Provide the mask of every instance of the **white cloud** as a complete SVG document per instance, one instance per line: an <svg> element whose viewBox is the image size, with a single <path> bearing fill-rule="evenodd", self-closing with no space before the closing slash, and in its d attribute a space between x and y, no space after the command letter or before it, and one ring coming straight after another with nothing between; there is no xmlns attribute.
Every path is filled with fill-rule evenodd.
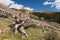
<svg viewBox="0 0 60 40"><path fill-rule="evenodd" d="M51 4L51 2L46 1L42 4L45 5Z"/></svg>
<svg viewBox="0 0 60 40"><path fill-rule="evenodd" d="M46 5L50 4L52 6L50 7L55 7L56 9L60 9L60 0L54 0L56 1L52 2L45 1L43 4L46 2L48 3Z"/></svg>
<svg viewBox="0 0 60 40"><path fill-rule="evenodd" d="M4 5L9 7L10 8L20 9L24 9L22 8L29 10L34 10L29 7L24 7L23 5L15 3L14 1L10 0L0 0L0 3ZM10 4L11 4L11 5L10 6Z"/></svg>
<svg viewBox="0 0 60 40"><path fill-rule="evenodd" d="M0 3L7 6L12 3L13 5L14 1L8 0L0 0Z"/></svg>
<svg viewBox="0 0 60 40"><path fill-rule="evenodd" d="M23 5L16 4L12 4L12 5L8 7L18 9L23 9Z"/></svg>
<svg viewBox="0 0 60 40"><path fill-rule="evenodd" d="M33 8L25 7L24 8L24 9L29 10L35 10Z"/></svg>

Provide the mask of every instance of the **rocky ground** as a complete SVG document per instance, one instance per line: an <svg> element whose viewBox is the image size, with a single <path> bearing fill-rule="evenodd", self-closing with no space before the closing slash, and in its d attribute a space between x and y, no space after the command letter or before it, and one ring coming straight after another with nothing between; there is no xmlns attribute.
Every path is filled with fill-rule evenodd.
<svg viewBox="0 0 60 40"><path fill-rule="evenodd" d="M35 26L35 25L33 25L27 29L25 29L25 30L27 33L29 37L28 38L24 38L20 33L15 34L10 30L10 28L7 26L13 22L10 19L4 18L0 20L0 40L49 40L50 39L50 40L55 40L56 39L56 40L60 40L60 34L58 33L58 34L54 32L51 32L51 31L42 28L42 26ZM57 35L56 34L57 34ZM56 37L55 36L56 36ZM58 38L57 38L58 37ZM54 38L54 39L53 39Z"/></svg>

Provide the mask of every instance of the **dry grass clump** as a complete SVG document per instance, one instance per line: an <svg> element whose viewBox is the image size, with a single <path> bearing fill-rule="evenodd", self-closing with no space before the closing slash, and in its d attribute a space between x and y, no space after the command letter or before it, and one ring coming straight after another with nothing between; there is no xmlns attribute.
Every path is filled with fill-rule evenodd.
<svg viewBox="0 0 60 40"><path fill-rule="evenodd" d="M46 33L45 34L44 39L47 40L60 40L59 34L55 32L48 32Z"/></svg>

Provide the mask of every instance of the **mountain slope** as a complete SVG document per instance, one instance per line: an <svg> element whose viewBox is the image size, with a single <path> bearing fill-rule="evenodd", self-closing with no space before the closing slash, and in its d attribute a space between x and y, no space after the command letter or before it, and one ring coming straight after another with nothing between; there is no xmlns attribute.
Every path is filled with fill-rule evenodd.
<svg viewBox="0 0 60 40"><path fill-rule="evenodd" d="M30 11L28 10L22 10L24 9L18 10L12 9L8 7L1 4L0 5L0 10L5 11L13 15L13 16L17 16L19 18L20 17L24 18L25 16L25 18L29 15Z"/></svg>

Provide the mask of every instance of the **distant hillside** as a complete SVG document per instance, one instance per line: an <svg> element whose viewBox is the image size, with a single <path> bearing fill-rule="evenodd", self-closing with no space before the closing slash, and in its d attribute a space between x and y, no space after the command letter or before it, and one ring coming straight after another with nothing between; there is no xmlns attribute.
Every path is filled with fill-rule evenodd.
<svg viewBox="0 0 60 40"><path fill-rule="evenodd" d="M53 11L43 10L44 11L39 11L42 13L56 13Z"/></svg>
<svg viewBox="0 0 60 40"><path fill-rule="evenodd" d="M34 12L30 14L32 14L38 17L39 17L39 20L42 16L44 19L45 20L51 21L55 22L60 23L60 12L56 12L48 11L44 11L40 12Z"/></svg>

